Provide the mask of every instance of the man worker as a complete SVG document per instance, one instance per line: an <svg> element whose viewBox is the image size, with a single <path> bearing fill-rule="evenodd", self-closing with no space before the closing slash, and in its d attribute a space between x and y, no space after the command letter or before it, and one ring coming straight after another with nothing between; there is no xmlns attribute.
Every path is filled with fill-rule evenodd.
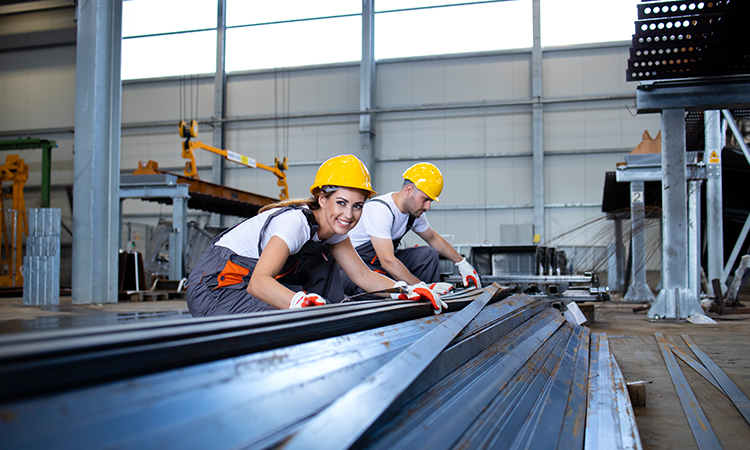
<svg viewBox="0 0 750 450"><path fill-rule="evenodd" d="M454 262L459 269L465 288L471 284L481 289L481 282L474 268L441 236L430 226L425 214L430 208L432 201L438 201L443 188L443 177L440 171L435 165L422 162L412 166L403 173L404 181L399 191L378 196L365 203L361 218L357 225L349 232L349 236L357 252L370 269L410 285L424 282L441 294L447 292L452 286L447 283L440 283L439 262L439 255ZM398 250L399 243L411 229L430 246L412 247ZM364 292L344 276L344 287L346 295L352 295Z"/></svg>

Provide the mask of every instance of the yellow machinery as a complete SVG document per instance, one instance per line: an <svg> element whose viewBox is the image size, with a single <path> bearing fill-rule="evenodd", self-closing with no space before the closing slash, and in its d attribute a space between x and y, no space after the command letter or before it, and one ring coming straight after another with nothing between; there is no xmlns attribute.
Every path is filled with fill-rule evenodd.
<svg viewBox="0 0 750 450"><path fill-rule="evenodd" d="M198 141L191 140L191 138L196 138L198 134L198 121L192 120L189 125L184 121L179 121L179 135L186 140L182 144L182 157L190 160L185 164L184 175L191 178L198 178L194 152L195 149L203 149L222 156L227 160L252 168L257 168L266 170L272 172L278 179L276 184L282 188L279 197L282 201L288 198L288 185L286 179L286 175L284 171L288 169L288 161L286 157L281 161L275 157L274 166L269 166L258 162L254 159L229 150L224 150L213 147Z"/></svg>
<svg viewBox="0 0 750 450"><path fill-rule="evenodd" d="M0 216L0 245L2 249L2 256L0 260L0 286L23 286L23 277L21 269L23 260L22 255L22 248L23 236L28 234L28 228L23 189L28 177L28 167L18 155L7 155L5 165L0 166L0 183L12 182L11 190L8 194L4 188L2 192L3 212ZM5 199L12 199L12 209L5 209ZM6 212L10 212L6 221Z"/></svg>

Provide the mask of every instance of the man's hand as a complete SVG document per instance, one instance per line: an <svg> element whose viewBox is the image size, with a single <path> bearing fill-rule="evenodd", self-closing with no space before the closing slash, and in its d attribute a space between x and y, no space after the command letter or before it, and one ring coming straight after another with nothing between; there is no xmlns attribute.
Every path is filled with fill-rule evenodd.
<svg viewBox="0 0 750 450"><path fill-rule="evenodd" d="M435 283L429 284L429 288L433 291L440 295L444 295L453 289L453 285L449 283L439 282Z"/></svg>
<svg viewBox="0 0 750 450"><path fill-rule="evenodd" d="M464 258L456 264L458 268L462 278L465 287L469 287L469 284L472 283L476 286L477 290L482 288L480 280L478 275L475 269Z"/></svg>
<svg viewBox="0 0 750 450"><path fill-rule="evenodd" d="M298 291L292 298L290 302L289 309L294 309L313 306L317 306L324 305L328 303L326 299L317 294L313 293L308 294L303 291Z"/></svg>
<svg viewBox="0 0 750 450"><path fill-rule="evenodd" d="M391 294L391 298L402 300L427 300L432 303L435 314L440 314L443 309L448 309L448 305L443 301L441 300L440 295L423 282L413 285L408 285L403 281L399 281L393 286L402 288L406 291L403 293L395 293Z"/></svg>

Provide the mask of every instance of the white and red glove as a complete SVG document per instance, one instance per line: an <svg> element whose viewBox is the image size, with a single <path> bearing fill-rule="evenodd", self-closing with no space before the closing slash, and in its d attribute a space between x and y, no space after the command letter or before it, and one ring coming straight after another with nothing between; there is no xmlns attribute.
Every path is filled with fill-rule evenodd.
<svg viewBox="0 0 750 450"><path fill-rule="evenodd" d="M292 298L290 302L289 309L304 308L304 307L317 306L324 305L328 303L326 299L317 294L313 293L308 294L303 291L298 291Z"/></svg>
<svg viewBox="0 0 750 450"><path fill-rule="evenodd" d="M443 282L436 282L438 283L433 283L428 285L430 289L440 295L445 295L455 287L452 284Z"/></svg>
<svg viewBox="0 0 750 450"><path fill-rule="evenodd" d="M482 288L480 279L475 269L463 258L460 262L456 263L457 268L458 268L462 278L465 287L469 287L469 284L472 283L476 286L477 290Z"/></svg>
<svg viewBox="0 0 750 450"><path fill-rule="evenodd" d="M391 296L393 299L404 300L412 300L416 301L421 300L427 300L432 303L435 314L440 314L443 309L448 309L448 305L440 299L440 295L423 282L413 285L408 285L403 281L399 281L393 287L400 287L406 291L403 293L392 293Z"/></svg>

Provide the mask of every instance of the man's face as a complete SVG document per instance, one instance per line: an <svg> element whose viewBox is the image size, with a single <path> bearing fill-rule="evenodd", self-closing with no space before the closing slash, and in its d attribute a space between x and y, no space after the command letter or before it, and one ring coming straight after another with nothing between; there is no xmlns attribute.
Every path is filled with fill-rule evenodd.
<svg viewBox="0 0 750 450"><path fill-rule="evenodd" d="M406 204L408 213L415 217L420 217L422 214L430 209L432 200L423 192L414 186L411 186L411 191L407 197L407 201Z"/></svg>

